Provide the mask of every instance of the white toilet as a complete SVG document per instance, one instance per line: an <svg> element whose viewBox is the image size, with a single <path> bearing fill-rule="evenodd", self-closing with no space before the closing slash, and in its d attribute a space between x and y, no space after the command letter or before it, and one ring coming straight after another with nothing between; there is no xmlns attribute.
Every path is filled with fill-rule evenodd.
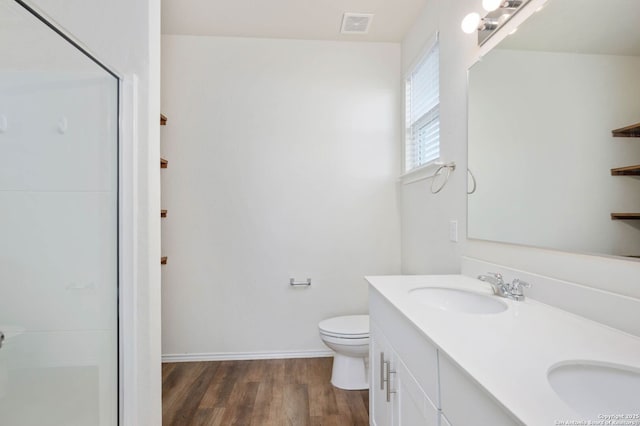
<svg viewBox="0 0 640 426"><path fill-rule="evenodd" d="M369 315L353 315L330 318L319 322L320 336L324 343L335 352L331 380L332 385L339 388L349 390L369 389L368 377L369 331Z"/></svg>

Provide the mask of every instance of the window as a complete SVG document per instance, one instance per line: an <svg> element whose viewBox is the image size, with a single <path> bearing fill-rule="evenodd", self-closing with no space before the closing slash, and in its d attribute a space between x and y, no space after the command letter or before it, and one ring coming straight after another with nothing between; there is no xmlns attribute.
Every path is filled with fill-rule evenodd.
<svg viewBox="0 0 640 426"><path fill-rule="evenodd" d="M429 50L411 70L405 80L406 97L405 114L406 120L405 143L405 173L438 159L440 155L439 127L439 49L437 35L435 41Z"/></svg>

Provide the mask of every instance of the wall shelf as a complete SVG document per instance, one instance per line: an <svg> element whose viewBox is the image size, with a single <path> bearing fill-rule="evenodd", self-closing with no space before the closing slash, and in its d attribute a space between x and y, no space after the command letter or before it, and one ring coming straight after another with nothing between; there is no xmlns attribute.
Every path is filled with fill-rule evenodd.
<svg viewBox="0 0 640 426"><path fill-rule="evenodd" d="M165 158L160 158L160 165L161 169L164 169L168 167L168 162ZM167 124L167 117L162 114L160 114L160 125L163 126ZM161 218L166 218L167 214L167 210L165 209L161 209L161 215L160 213ZM161 265L166 265L167 263L167 256L162 256L161 259Z"/></svg>
<svg viewBox="0 0 640 426"><path fill-rule="evenodd" d="M612 130L612 137L640 137L640 122L632 125L617 129ZM633 165L635 166L630 166L615 168L611 169L611 176L640 176L640 165ZM611 213L611 220L640 220L640 213Z"/></svg>
<svg viewBox="0 0 640 426"><path fill-rule="evenodd" d="M634 166L630 166L611 169L611 175L613 176L628 175L640 175L640 165L636 165Z"/></svg>
<svg viewBox="0 0 640 426"><path fill-rule="evenodd" d="M640 123L636 123L636 124L613 130L612 129L612 133L613 137L640 137Z"/></svg>
<svg viewBox="0 0 640 426"><path fill-rule="evenodd" d="M614 220L640 220L640 213L611 213L611 219Z"/></svg>

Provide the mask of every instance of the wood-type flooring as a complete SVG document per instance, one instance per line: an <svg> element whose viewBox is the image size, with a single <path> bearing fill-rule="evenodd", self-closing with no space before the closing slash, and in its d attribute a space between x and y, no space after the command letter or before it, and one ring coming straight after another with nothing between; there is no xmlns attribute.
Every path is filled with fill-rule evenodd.
<svg viewBox="0 0 640 426"><path fill-rule="evenodd" d="M335 388L330 383L332 358L297 359L172 363L166 363L162 365L163 398L163 426L230 426L234 425L261 426L368 426L368 391L347 391Z"/></svg>

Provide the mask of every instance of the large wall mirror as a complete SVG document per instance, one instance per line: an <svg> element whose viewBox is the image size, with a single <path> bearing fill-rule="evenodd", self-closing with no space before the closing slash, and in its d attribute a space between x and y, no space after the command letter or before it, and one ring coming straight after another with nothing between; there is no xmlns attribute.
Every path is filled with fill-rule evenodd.
<svg viewBox="0 0 640 426"><path fill-rule="evenodd" d="M531 15L516 32L504 39L469 70L469 167L478 183L474 193L470 183L468 202L468 236L472 238L578 252L623 256L640 256L640 216L640 175L640 137L613 137L612 130L640 123L640 0L612 0L605 2L590 0L549 0L543 9Z"/></svg>

